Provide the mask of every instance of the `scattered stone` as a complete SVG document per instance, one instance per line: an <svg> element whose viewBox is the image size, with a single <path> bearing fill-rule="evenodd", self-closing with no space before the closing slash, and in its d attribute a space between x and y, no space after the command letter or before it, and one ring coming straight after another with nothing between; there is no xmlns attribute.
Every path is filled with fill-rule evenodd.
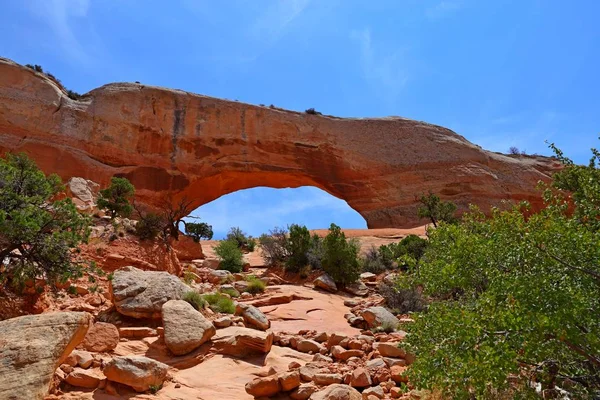
<svg viewBox="0 0 600 400"><path fill-rule="evenodd" d="M290 394L290 397L295 400L306 400L310 398L314 393L318 391L317 387L314 383L310 382L312 383L306 383L302 384L295 390Z"/></svg>
<svg viewBox="0 0 600 400"><path fill-rule="evenodd" d="M318 385L322 386L340 383L342 382L342 377L340 374L328 373L318 373L313 376L313 382Z"/></svg>
<svg viewBox="0 0 600 400"><path fill-rule="evenodd" d="M136 318L160 318L163 304L170 300L180 300L186 292L190 291L190 288L186 285L177 277L167 272L145 271L129 266L120 269L114 272L113 278L110 284L110 290L112 301L115 305L117 311L122 314Z"/></svg>
<svg viewBox="0 0 600 400"><path fill-rule="evenodd" d="M357 387L361 388L365 387L369 387L373 384L369 372L364 368L358 368L353 370L351 374L350 385L353 387Z"/></svg>
<svg viewBox="0 0 600 400"><path fill-rule="evenodd" d="M23 316L5 320L0 322L0 399L42 399L47 395L50 384L57 366L63 363L65 359L84 338L87 331L92 322L91 314L74 312L55 312L43 314Z"/></svg>
<svg viewBox="0 0 600 400"><path fill-rule="evenodd" d="M312 400L361 400L362 398L360 393L355 389L348 385L342 384L334 384L328 386L324 389L320 391L313 394L310 398Z"/></svg>
<svg viewBox="0 0 600 400"><path fill-rule="evenodd" d="M333 362L333 360L332 358L319 353L313 357L313 361L318 362L325 362L329 363Z"/></svg>
<svg viewBox="0 0 600 400"><path fill-rule="evenodd" d="M222 284L228 282L233 282L234 280L233 276L229 271L223 270L211 270L208 278L210 283L217 284Z"/></svg>
<svg viewBox="0 0 600 400"><path fill-rule="evenodd" d="M345 290L349 293L354 294L352 295L364 297L368 294L368 288L365 284L360 281L356 282L348 285L346 285Z"/></svg>
<svg viewBox="0 0 600 400"><path fill-rule="evenodd" d="M100 382L107 378L98 370L87 370L79 368L75 368L66 378L66 382L74 386L79 387L93 389L99 386Z"/></svg>
<svg viewBox="0 0 600 400"><path fill-rule="evenodd" d="M346 335L336 333L332 333L329 337L328 341L327 342L327 347L330 348L336 345L339 345L344 339L348 339Z"/></svg>
<svg viewBox="0 0 600 400"><path fill-rule="evenodd" d="M360 274L360 279L364 281L375 281L377 277L377 275L373 273L369 272L365 272Z"/></svg>
<svg viewBox="0 0 600 400"><path fill-rule="evenodd" d="M244 318L244 322L248 325L255 327L262 330L267 330L270 326L270 322L264 313L257 308L251 305L240 303L236 304L236 314L240 315Z"/></svg>
<svg viewBox="0 0 600 400"><path fill-rule="evenodd" d="M119 332L115 325L109 323L97 322L91 326L86 335L81 345L81 347L89 351L96 352L109 352L115 349L119 342Z"/></svg>
<svg viewBox="0 0 600 400"><path fill-rule="evenodd" d="M382 387L380 386L375 386L365 389L362 393L363 399L368 397L373 396L379 399L383 399L385 395L385 394Z"/></svg>
<svg viewBox="0 0 600 400"><path fill-rule="evenodd" d="M225 316L224 316L213 320L213 322L214 326L219 329L228 327L232 325L232 321L231 317Z"/></svg>
<svg viewBox="0 0 600 400"><path fill-rule="evenodd" d="M307 363L306 365L302 366L299 370L300 376L303 381L312 381L315 375L320 372L320 368L316 365L312 363Z"/></svg>
<svg viewBox="0 0 600 400"><path fill-rule="evenodd" d="M321 349L323 349L322 345L313 340L304 339L299 341L296 348L299 351L305 353L313 352L314 353L319 353Z"/></svg>
<svg viewBox="0 0 600 400"><path fill-rule="evenodd" d="M325 332L319 332L314 338L315 341L321 343L327 342L329 337L327 333Z"/></svg>
<svg viewBox="0 0 600 400"><path fill-rule="evenodd" d="M408 377L404 375L407 368L408 367L396 365L390 368L390 372L391 378L394 382L399 383L407 383L408 381Z"/></svg>
<svg viewBox="0 0 600 400"><path fill-rule="evenodd" d="M148 390L152 386L161 386L165 379L168 371L168 366L162 363L144 356L117 356L108 362L103 372L110 381L121 383L131 387L138 392L143 392Z"/></svg>
<svg viewBox="0 0 600 400"><path fill-rule="evenodd" d="M273 332L265 332L243 327L229 327L227 328L218 330L216 334L212 339L214 348L216 349L217 353L235 356L239 358L244 358L252 355L268 353L272 347L273 341Z"/></svg>
<svg viewBox="0 0 600 400"><path fill-rule="evenodd" d="M149 327L122 327L117 329L121 338L126 338L131 339L129 338L138 339L148 337L153 337L158 336L158 332L154 329Z"/></svg>
<svg viewBox="0 0 600 400"><path fill-rule="evenodd" d="M363 311L361 315L367 323L370 328L372 328L384 325L391 326L397 328L399 323L397 318L390 312L386 308L379 306L375 307L371 307Z"/></svg>
<svg viewBox="0 0 600 400"><path fill-rule="evenodd" d="M385 368L386 364L383 359L379 358L375 358L377 359L368 360L366 364L366 368L370 371L375 371L381 368Z"/></svg>
<svg viewBox="0 0 600 400"><path fill-rule="evenodd" d="M323 274L317 278L313 281L313 284L317 287L333 293L337 292L337 286L332 278L327 274Z"/></svg>
<svg viewBox="0 0 600 400"><path fill-rule="evenodd" d="M399 398L401 397L403 393L401 388L399 387L392 387L390 390L390 394L392 398Z"/></svg>
<svg viewBox="0 0 600 400"><path fill-rule="evenodd" d="M373 349L379 352L382 357L386 357L403 358L406 356L406 351L398 347L398 343L378 342L373 343Z"/></svg>
<svg viewBox="0 0 600 400"><path fill-rule="evenodd" d="M355 299L348 299L344 300L344 305L352 308L358 306L360 303L360 301Z"/></svg>
<svg viewBox="0 0 600 400"><path fill-rule="evenodd" d="M288 366L288 370L293 370L297 369L301 367L301 364L296 361L292 361Z"/></svg>
<svg viewBox="0 0 600 400"><path fill-rule="evenodd" d="M281 388L277 375L272 375L265 377L260 377L256 378L249 382L245 384L245 389L247 393L255 397L269 397L273 396L279 392Z"/></svg>
<svg viewBox="0 0 600 400"><path fill-rule="evenodd" d="M74 350L65 360L64 362L69 365L73 367L78 366L84 369L88 368L92 365L93 359L92 355L88 351Z"/></svg>
<svg viewBox="0 0 600 400"><path fill-rule="evenodd" d="M390 357L383 357L383 361L385 362L388 367L399 366L406 366L407 364L405 359L394 358Z"/></svg>
<svg viewBox="0 0 600 400"><path fill-rule="evenodd" d="M334 358L338 360L347 360L352 357L358 357L360 358L364 356L364 352L361 350L347 350L342 347L338 345L339 346L333 346L331 350L331 353Z"/></svg>
<svg viewBox="0 0 600 400"><path fill-rule="evenodd" d="M164 336L165 344L174 355L184 355L196 349L215 335L216 330L212 323L205 318L201 313L196 310L187 302L183 300L170 300L163 305L162 310L162 316L164 328Z"/></svg>
<svg viewBox="0 0 600 400"><path fill-rule="evenodd" d="M282 391L290 391L296 388L300 385L300 375L298 370L294 370L292 371L286 372L279 375L279 380Z"/></svg>

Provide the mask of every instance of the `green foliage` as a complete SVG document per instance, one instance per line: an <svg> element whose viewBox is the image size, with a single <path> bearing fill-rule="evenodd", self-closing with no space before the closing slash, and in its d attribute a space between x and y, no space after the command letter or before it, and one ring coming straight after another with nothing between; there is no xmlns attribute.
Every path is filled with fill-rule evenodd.
<svg viewBox="0 0 600 400"><path fill-rule="evenodd" d="M494 208L490 219L474 207L458 225L443 224L430 232L430 244L423 262L404 284L423 287L426 294L434 299L427 312L416 317L416 322L407 327L409 332L404 344L418 356L409 371L410 381L420 388L441 390L448 398L498 398L499 393L511 390L514 398L527 396L531 391L526 383L528 379L540 382L543 389L551 389L555 384L571 392L571 398L593 398L600 390L600 247L599 214L600 184L597 165L599 154L595 149L589 166L576 166L558 151L557 155L566 168L555 175L553 185L544 191L545 209L528 217L526 205L503 211ZM521 382L516 385L509 385L507 378L510 373Z"/></svg>
<svg viewBox="0 0 600 400"><path fill-rule="evenodd" d="M365 253L361 260L361 269L364 271L379 274L384 272L392 267L393 256L392 252L388 246L383 245L378 249L373 246Z"/></svg>
<svg viewBox="0 0 600 400"><path fill-rule="evenodd" d="M185 301L192 305L196 310L202 310L207 302L203 297L203 296L198 293L194 291L189 291L184 294L183 299Z"/></svg>
<svg viewBox="0 0 600 400"><path fill-rule="evenodd" d="M55 175L46 176L26 154L20 154L7 154L5 159L0 159L0 265L5 264L4 278L10 277L13 283L21 287L25 280L43 277L52 285L57 281L65 281L70 277L76 278L82 275L82 265L73 262L71 249L75 248L83 241L88 240L90 219L78 213L71 199L52 200L62 189L59 178Z"/></svg>
<svg viewBox="0 0 600 400"><path fill-rule="evenodd" d="M150 385L149 388L149 392L153 394L155 394L162 388L162 384L158 385Z"/></svg>
<svg viewBox="0 0 600 400"><path fill-rule="evenodd" d="M74 100L78 100L82 98L84 96L79 93L69 89L68 91L67 89L67 96L72 99Z"/></svg>
<svg viewBox="0 0 600 400"><path fill-rule="evenodd" d="M193 272L189 271L185 271L183 275L183 281L188 285L192 284L195 280L195 275Z"/></svg>
<svg viewBox="0 0 600 400"><path fill-rule="evenodd" d="M233 301L229 298L219 293L215 293L211 294L207 294L202 297L206 300L213 311L222 313L235 314L235 305Z"/></svg>
<svg viewBox="0 0 600 400"><path fill-rule="evenodd" d="M218 291L220 291L220 293L226 294L233 298L236 298L240 296L240 293L234 288L222 288Z"/></svg>
<svg viewBox="0 0 600 400"><path fill-rule="evenodd" d="M212 226L205 223L200 223L186 222L185 225L186 234L191 236L195 242L199 242L201 239L205 239L209 240L213 238L213 233Z"/></svg>
<svg viewBox="0 0 600 400"><path fill-rule="evenodd" d="M164 227L164 221L161 215L154 213L139 214L139 220L135 227L135 234L142 240L153 240L163 231Z"/></svg>
<svg viewBox="0 0 600 400"><path fill-rule="evenodd" d="M254 251L255 245L255 240L250 236L249 236L238 227L232 227L226 236L226 240L229 241L235 242L238 248L251 252Z"/></svg>
<svg viewBox="0 0 600 400"><path fill-rule="evenodd" d="M305 112L306 114L317 115L322 115L322 113L317 111L313 108L308 108L310 109L306 109Z"/></svg>
<svg viewBox="0 0 600 400"><path fill-rule="evenodd" d="M284 264L288 256L287 250L288 248L288 242L287 231L276 227L267 234L262 234L259 238L259 244L261 248L263 257L265 259L267 266L274 266Z"/></svg>
<svg viewBox="0 0 600 400"><path fill-rule="evenodd" d="M219 269L227 270L233 273L240 272L243 270L243 256L241 251L238 246L238 242L231 240L224 240L219 243L215 248L215 252L221 261L219 265Z"/></svg>
<svg viewBox="0 0 600 400"><path fill-rule="evenodd" d="M372 329L373 334L374 333L391 333L395 331L397 326L397 325L392 323L389 321L385 321L380 325Z"/></svg>
<svg viewBox="0 0 600 400"><path fill-rule="evenodd" d="M405 314L411 312L419 312L424 310L426 306L425 300L421 294L417 289L402 287L402 285L390 285L383 283L379 285L378 290L379 294L386 300L386 306L391 309L397 314Z"/></svg>
<svg viewBox="0 0 600 400"><path fill-rule="evenodd" d="M329 229L328 235L324 238L323 243L324 253L322 261L323 269L336 283L345 284L354 282L358 279L360 272L360 266L358 260L359 245L354 241L350 241L346 240L345 234L341 231L340 227L332 223Z"/></svg>
<svg viewBox="0 0 600 400"><path fill-rule="evenodd" d="M437 228L438 222L442 221L448 223L453 223L457 221L453 214L456 212L456 205L451 202L442 201L437 195L430 193L426 196L423 194L419 200L422 205L418 208L418 218L426 218L430 219L435 228L436 226Z"/></svg>
<svg viewBox="0 0 600 400"><path fill-rule="evenodd" d="M263 293L265 290L266 286L265 282L254 276L248 276L247 280L248 284L247 291L250 293L254 294Z"/></svg>
<svg viewBox="0 0 600 400"><path fill-rule="evenodd" d="M306 227L295 224L289 225L289 237L287 241L287 251L288 257L286 261L286 270L293 272L297 272L304 266L308 265L308 260L307 255L311 245L311 238L310 233Z"/></svg>
<svg viewBox="0 0 600 400"><path fill-rule="evenodd" d="M119 216L126 217L130 216L133 209L133 207L129 201L133 199L135 192L135 187L125 178L112 177L111 180L111 184L106 189L100 190L97 204L100 209L106 209L112 218Z"/></svg>

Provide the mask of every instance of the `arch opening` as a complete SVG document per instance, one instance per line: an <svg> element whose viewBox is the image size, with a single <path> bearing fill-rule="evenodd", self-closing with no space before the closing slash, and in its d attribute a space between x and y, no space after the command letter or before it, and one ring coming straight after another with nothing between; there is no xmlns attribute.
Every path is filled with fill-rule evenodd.
<svg viewBox="0 0 600 400"><path fill-rule="evenodd" d="M356 211L349 206L347 202L330 194L322 189L312 186L302 186L295 188L275 188L260 186L252 188L239 190L222 196L197 208L192 212L190 216L199 217L201 221L212 225L215 239L223 239L231 227L239 227L248 234L257 237L276 227L284 228L293 223L304 225L311 229L325 229L333 222L343 228L362 229L367 228L367 224L364 218Z"/></svg>

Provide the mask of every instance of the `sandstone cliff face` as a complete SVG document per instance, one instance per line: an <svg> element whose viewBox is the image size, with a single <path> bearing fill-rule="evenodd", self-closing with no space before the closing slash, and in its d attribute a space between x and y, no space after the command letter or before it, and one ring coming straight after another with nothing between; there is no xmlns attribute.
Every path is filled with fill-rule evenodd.
<svg viewBox="0 0 600 400"><path fill-rule="evenodd" d="M26 151L45 171L58 173L64 180L76 175L106 185L112 175L125 176L133 182L142 201L155 205L167 197L174 201L183 197L194 200L194 205L199 206L228 193L257 186L280 188L310 185L318 187L345 201L365 218L370 228L418 226L416 195L431 191L456 202L463 210L471 202L485 209L503 199L540 201L535 186L539 180L546 180L560 166L553 160L541 157L511 157L486 151L444 127L400 118L362 119L345 119L280 110L212 98L180 91L135 84L109 84L93 90L79 101L71 100L62 89L45 76L0 57L0 151Z"/></svg>

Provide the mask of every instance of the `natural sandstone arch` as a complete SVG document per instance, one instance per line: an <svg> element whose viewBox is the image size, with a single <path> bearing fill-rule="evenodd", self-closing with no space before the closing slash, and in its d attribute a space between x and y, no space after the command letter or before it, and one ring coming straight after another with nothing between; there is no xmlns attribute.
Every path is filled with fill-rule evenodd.
<svg viewBox="0 0 600 400"><path fill-rule="evenodd" d="M185 92L136 84L111 84L92 90L80 101L71 100L50 78L5 59L0 59L0 150L27 151L45 171L57 173L63 177L81 176L106 185L112 175L126 176L136 185L141 200L152 205L166 195L175 200L184 196L195 201L197 206L237 190L258 186L283 187L316 186L345 201L363 216L370 228L417 226L415 196L429 190L456 202L463 209L472 202L485 209L503 199L540 201L534 185L540 180L546 180L559 167L555 160L542 157L514 157L486 151L446 128L397 117L374 119L346 119L280 110L206 97Z"/></svg>

